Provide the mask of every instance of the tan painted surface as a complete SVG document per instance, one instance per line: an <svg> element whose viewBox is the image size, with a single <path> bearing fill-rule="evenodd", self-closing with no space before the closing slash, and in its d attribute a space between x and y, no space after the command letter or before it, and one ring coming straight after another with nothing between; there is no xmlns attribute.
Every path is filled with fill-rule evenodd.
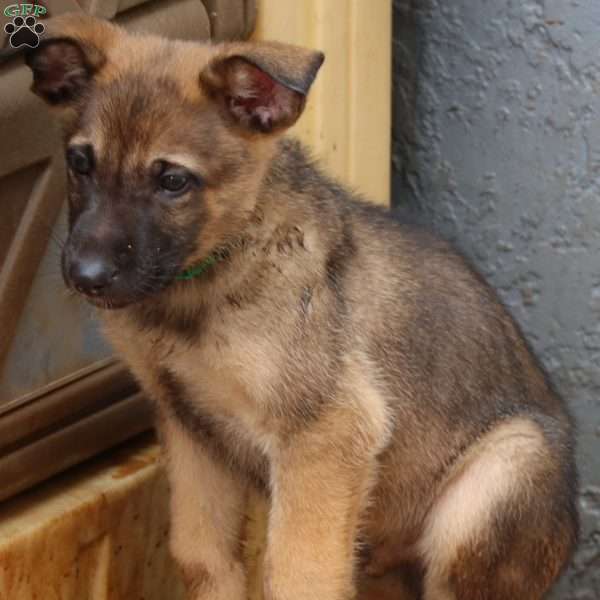
<svg viewBox="0 0 600 600"><path fill-rule="evenodd" d="M389 201L391 122L391 0L259 0L257 24L254 37L258 39L272 39L320 49L326 53L325 62L312 89L306 112L293 130L324 162L330 172L376 202L387 205Z"/></svg>

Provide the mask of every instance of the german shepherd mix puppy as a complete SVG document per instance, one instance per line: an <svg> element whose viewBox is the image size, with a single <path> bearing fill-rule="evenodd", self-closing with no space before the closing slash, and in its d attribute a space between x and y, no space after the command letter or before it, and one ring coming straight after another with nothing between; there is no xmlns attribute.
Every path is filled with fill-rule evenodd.
<svg viewBox="0 0 600 600"><path fill-rule="evenodd" d="M58 110L64 123L69 182L70 233L61 259L65 282L101 310L105 332L154 402L172 490L172 549L193 600L243 600L246 586L238 541L249 487L259 488L270 501L264 591L268 600L347 600L354 597L358 570L381 574L405 561L418 561L423 570L422 593L424 600L537 600L545 595L573 552L577 529L573 426L566 410L517 327L492 290L446 243L397 221L385 211L366 204L322 173L297 142L280 135L298 119L323 58L322 53L277 43L202 44L129 34L112 23L72 14L51 22L44 43L26 58L34 77L33 91Z"/></svg>

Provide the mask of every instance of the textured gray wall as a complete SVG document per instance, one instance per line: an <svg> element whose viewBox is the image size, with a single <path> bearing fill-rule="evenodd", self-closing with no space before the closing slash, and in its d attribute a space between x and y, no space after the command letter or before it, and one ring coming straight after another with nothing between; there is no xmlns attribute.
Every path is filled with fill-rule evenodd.
<svg viewBox="0 0 600 600"><path fill-rule="evenodd" d="M421 219L434 225L471 257L500 293L523 328L575 414L580 430L581 508L584 532L576 558L552 598L559 600L600 600L600 0L396 0L394 15L394 200L399 210L411 210Z"/></svg>

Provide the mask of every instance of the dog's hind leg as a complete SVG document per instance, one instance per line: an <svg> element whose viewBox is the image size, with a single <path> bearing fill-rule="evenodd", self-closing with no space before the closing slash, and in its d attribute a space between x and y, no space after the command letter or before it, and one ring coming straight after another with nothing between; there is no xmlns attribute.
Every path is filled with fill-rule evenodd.
<svg viewBox="0 0 600 600"><path fill-rule="evenodd" d="M524 418L515 418L497 426L477 443L460 462L429 513L424 532L419 544L426 568L424 591L424 600L541 600L558 576L575 542L577 531L577 520L570 500L573 496L568 476L569 466L562 463L560 453L554 449L540 427L532 421Z"/></svg>

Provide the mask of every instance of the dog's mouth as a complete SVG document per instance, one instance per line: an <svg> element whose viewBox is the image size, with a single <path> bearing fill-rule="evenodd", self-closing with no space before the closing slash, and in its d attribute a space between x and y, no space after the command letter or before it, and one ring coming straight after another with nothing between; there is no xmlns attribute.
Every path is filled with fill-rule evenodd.
<svg viewBox="0 0 600 600"><path fill-rule="evenodd" d="M95 307L104 310L114 310L123 309L133 305L138 304L158 295L170 284L165 284L159 288L155 287L151 289L149 288L143 291L124 293L116 293L96 294L82 291L75 288L71 285L68 286L74 290L76 294Z"/></svg>
<svg viewBox="0 0 600 600"><path fill-rule="evenodd" d="M114 310L123 309L135 304L145 299L144 297L136 298L129 298L127 299L111 297L96 297L84 294L78 292L80 296L84 298L88 303L97 308L104 310Z"/></svg>
<svg viewBox="0 0 600 600"><path fill-rule="evenodd" d="M122 273L101 285L97 284L94 285L65 273L64 278L67 287L80 297L93 306L103 310L119 310L143 302L158 295L175 282L177 271L173 274L155 274L141 278L132 274Z"/></svg>
<svg viewBox="0 0 600 600"><path fill-rule="evenodd" d="M115 289L108 290L101 292L80 289L71 282L69 283L69 287L90 304L97 308L105 310L113 310L122 309L145 301L153 297L157 296L175 282L175 276L158 280L142 280L139 282L130 282L130 285L115 286Z"/></svg>

